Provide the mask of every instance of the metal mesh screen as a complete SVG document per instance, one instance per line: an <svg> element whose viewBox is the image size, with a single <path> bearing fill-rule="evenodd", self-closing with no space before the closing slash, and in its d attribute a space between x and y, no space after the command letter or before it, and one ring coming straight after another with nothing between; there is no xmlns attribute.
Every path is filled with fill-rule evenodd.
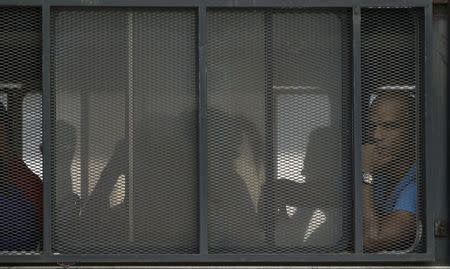
<svg viewBox="0 0 450 269"><path fill-rule="evenodd" d="M40 96L41 86L41 13L39 8L11 7L0 7L0 93L1 97L0 112L0 141L1 145L0 170L0 254L18 254L33 253L41 249L42 229L42 182L38 175L42 173L42 159L39 149L42 133L42 112ZM29 93L33 90L37 93Z"/></svg>
<svg viewBox="0 0 450 269"><path fill-rule="evenodd" d="M51 7L51 13L51 154L51 254L86 255L115 254L120 258L125 254L199 254L198 136L197 123L198 28L197 8ZM226 8L209 8L207 15L207 86L208 254L350 254L354 252L354 189L352 144L353 110L352 8ZM363 197L363 245L365 253L426 253L425 223L424 122L425 12L423 8L361 8L362 143ZM41 7L0 7L0 171L0 255L32 255L41 253L43 232L42 177L42 150ZM199 260L214 260L215 256L201 255Z"/></svg>
<svg viewBox="0 0 450 269"><path fill-rule="evenodd" d="M351 115L351 65L351 11L346 9L328 9L235 10L210 10L208 18L208 117L209 247L211 253L290 253L345 252L352 250L352 238Z"/></svg>
<svg viewBox="0 0 450 269"><path fill-rule="evenodd" d="M54 8L52 12L51 23L52 89L55 100L56 123L54 139L53 166L54 170L53 191L53 253L105 254L148 253L196 253L198 248L197 164L196 83L196 12L190 10L162 9L92 9Z"/></svg>
<svg viewBox="0 0 450 269"><path fill-rule="evenodd" d="M424 189L423 178L423 104L423 70L424 58L423 53L424 31L423 21L424 13L422 8L403 8L381 9L362 9L361 35L362 49L363 127L364 128L362 156L363 169L373 176L373 185L364 184L364 248L366 252L388 252L393 253L422 252L425 232L423 208Z"/></svg>

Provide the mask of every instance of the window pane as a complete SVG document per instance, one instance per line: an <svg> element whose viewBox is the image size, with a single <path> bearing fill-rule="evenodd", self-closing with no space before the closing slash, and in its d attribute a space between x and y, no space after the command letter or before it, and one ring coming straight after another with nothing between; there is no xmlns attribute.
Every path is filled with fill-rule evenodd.
<svg viewBox="0 0 450 269"><path fill-rule="evenodd" d="M353 223L352 188L351 119L352 115L351 102L352 95L351 18L349 10L335 10L317 9L306 12L281 12L273 16L273 78L275 105L274 115L275 125L274 147L277 160L276 165L276 178L273 183L275 207L278 213L275 217L274 236L275 247L284 252L300 252L305 253L324 252L331 253L352 251Z"/></svg>
<svg viewBox="0 0 450 269"><path fill-rule="evenodd" d="M208 21L208 112L209 246L212 253L297 253L351 251L351 181L351 108L351 13L347 10L328 11L314 9L274 11L231 10L210 10ZM328 152L327 162L321 162L318 158L320 152ZM309 175L304 174L303 163L309 161ZM316 144L322 140L329 140L324 147ZM323 172L321 179L316 172L320 165Z"/></svg>
<svg viewBox="0 0 450 269"><path fill-rule="evenodd" d="M41 73L41 9L28 7L0 7L0 97L0 146L1 150L0 157L0 255L23 254L36 253L42 248L42 182L39 177L42 173L42 159L39 149L42 133L42 122L41 101L34 97L41 94L27 94L32 91L40 91L42 86Z"/></svg>
<svg viewBox="0 0 450 269"><path fill-rule="evenodd" d="M423 134L422 104L423 90L423 41L424 37L423 8L398 9L363 9L361 26L362 54L363 126L364 130L362 154L362 164L364 172L363 196L364 200L363 210L364 216L364 251L369 252L383 252L394 253L423 252L425 231L423 214Z"/></svg>
<svg viewBox="0 0 450 269"><path fill-rule="evenodd" d="M196 253L198 232L197 187L196 67L195 63L196 25L195 12L191 10L139 9L91 9L57 8L52 13L52 58L54 65L52 76L53 89L56 99L55 174L53 185L55 192L53 251L57 253L95 254Z"/></svg>

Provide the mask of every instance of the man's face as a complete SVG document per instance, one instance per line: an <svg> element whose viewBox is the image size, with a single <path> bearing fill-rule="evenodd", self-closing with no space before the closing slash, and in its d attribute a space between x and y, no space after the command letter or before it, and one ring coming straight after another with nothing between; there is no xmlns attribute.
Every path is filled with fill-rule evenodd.
<svg viewBox="0 0 450 269"><path fill-rule="evenodd" d="M372 122L374 125L374 132L373 134L375 141L376 150L380 159L390 161L395 161L400 159L406 152L409 139L408 136L408 131L407 102L401 98L389 97L381 98L376 104L372 111Z"/></svg>

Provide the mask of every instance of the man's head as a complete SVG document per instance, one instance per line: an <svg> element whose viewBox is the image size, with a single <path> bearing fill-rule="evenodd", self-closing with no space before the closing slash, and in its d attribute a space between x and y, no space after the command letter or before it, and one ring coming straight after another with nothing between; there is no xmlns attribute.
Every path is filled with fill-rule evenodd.
<svg viewBox="0 0 450 269"><path fill-rule="evenodd" d="M371 115L371 119L373 130L373 139L374 137L377 152L381 158L397 162L414 156L416 131L415 110L415 98L408 93L404 92L396 92L391 91L379 93L373 102L370 109Z"/></svg>

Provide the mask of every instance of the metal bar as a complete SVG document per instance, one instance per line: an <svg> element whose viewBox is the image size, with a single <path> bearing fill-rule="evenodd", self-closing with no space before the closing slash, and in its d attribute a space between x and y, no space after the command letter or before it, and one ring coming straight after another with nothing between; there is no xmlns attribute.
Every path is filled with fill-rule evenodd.
<svg viewBox="0 0 450 269"><path fill-rule="evenodd" d="M199 243L200 247L200 254L208 254L208 174L207 137L207 72L206 74L207 66L206 52L207 42L207 14L206 5L201 5L198 10L198 84L199 112L198 121L199 135L198 139L199 153L199 199L200 203L199 207L200 223L200 229L199 233L200 239Z"/></svg>
<svg viewBox="0 0 450 269"><path fill-rule="evenodd" d="M295 7L299 8L306 7L351 7L355 6L368 7L405 7L426 6L429 2L429 0L342 0L338 1L330 0L323 0L319 1L313 0L280 0L276 1L274 0L232 0L234 1L226 0L205 0L208 7Z"/></svg>
<svg viewBox="0 0 450 269"><path fill-rule="evenodd" d="M431 1L432 0L395 0L391 1L387 0L360 0L358 4L362 7L424 7L428 6Z"/></svg>
<svg viewBox="0 0 450 269"><path fill-rule="evenodd" d="M361 166L362 131L362 125L361 104L362 100L361 85L361 8L358 6L353 8L353 89L353 165L354 169L353 173L354 183L354 240L355 253L363 253L363 239L362 241L363 229L362 219L363 211L362 206L363 202L361 177L362 173Z"/></svg>
<svg viewBox="0 0 450 269"><path fill-rule="evenodd" d="M43 0L0 0L0 6L42 6Z"/></svg>
<svg viewBox="0 0 450 269"><path fill-rule="evenodd" d="M51 107L55 104L52 99L51 86L51 77L50 73L51 59L51 43L50 45L51 36L50 7L44 0L44 4L42 7L42 73L43 93L42 97L43 111L43 251L44 255L51 255L52 207L52 177L53 173L52 168L52 153L53 149L52 138L52 131L54 127L52 111L54 111Z"/></svg>
<svg viewBox="0 0 450 269"><path fill-rule="evenodd" d="M450 61L450 44L449 40L450 36L450 0L447 5L447 11L446 15L447 23L447 62L445 66L447 67L446 74L447 72L447 92L446 90L447 98L446 108L447 110L447 140L446 159L447 166L446 164L445 176L444 180L448 180L450 173L450 145L449 140L450 142L450 69L449 65ZM447 189L445 193L447 194L447 216L450 216L450 200L448 196L450 195L450 184L447 183ZM448 254L447 258L450 256ZM428 192L427 195L428 198Z"/></svg>
<svg viewBox="0 0 450 269"><path fill-rule="evenodd" d="M426 227L425 225L426 233L426 252L434 257L435 248L434 225L434 208L432 202L433 194L431 186L427 185L431 178L434 169L440 169L440 167L434 167L438 162L434 160L431 150L432 146L436 143L433 137L432 121L434 117L431 112L433 105L431 95L432 94L431 90L431 73L432 37L432 15L433 17L431 1L425 9L425 43L424 71L425 89L424 93L425 101L425 167L426 175L425 190L426 194L425 199Z"/></svg>
<svg viewBox="0 0 450 269"><path fill-rule="evenodd" d="M97 6L136 7L195 7L199 6L202 1L200 0L169 0L171 1L163 0L126 0L128 1L120 0L49 0L50 6Z"/></svg>
<svg viewBox="0 0 450 269"><path fill-rule="evenodd" d="M414 7L419 6L423 7L427 6L430 0L342 0L338 1L332 0L323 0L319 1L313 0L229 0L173 0L169 1L163 0L131 0L127 1L119 0L49 0L50 6L112 6L125 7L135 6L158 7L197 7L206 4L207 7L352 7L356 5L364 7ZM18 1L0 0L0 5L38 5L39 0L24 0Z"/></svg>
<svg viewBox="0 0 450 269"><path fill-rule="evenodd" d="M338 1L328 0L323 0L319 1L313 0L277 0L279 1L271 0L215 0L205 0L208 7L299 7L297 8L306 7L353 7L355 0L342 0Z"/></svg>
<svg viewBox="0 0 450 269"><path fill-rule="evenodd" d="M407 262L434 261L434 257L426 254L407 254L399 255L379 254L375 255L371 254L350 255L346 254L338 255L320 255L316 254L300 255L232 255L197 255L193 254L191 255L141 255L131 255L127 258L124 256L107 255L106 257L93 256L91 257L83 256L83 261L92 262L120 261L155 262L187 262L191 261L206 262L282 262L297 262L301 263L314 262L343 262L347 261L376 262L395 262L393 261ZM77 256L64 258L59 255L57 260L71 262L79 262L81 257Z"/></svg>
<svg viewBox="0 0 450 269"><path fill-rule="evenodd" d="M6 256L0 258L3 263L41 263L45 262L52 263L78 263L82 262L91 263L128 263L132 262L141 263L176 263L199 262L238 262L242 263L255 262L294 262L298 264L314 263L321 262L319 263L360 262L371 262L378 263L382 262L386 263L395 262L409 262L413 263L424 262L434 262L434 256L424 253L394 255L388 254L351 254L346 253L340 254L319 255L321 254L285 255L281 254L275 255L203 255L193 254L171 255L160 254L154 255L60 255L56 255L48 257L44 257L36 255L35 257L25 256Z"/></svg>
<svg viewBox="0 0 450 269"><path fill-rule="evenodd" d="M225 269L234 269L238 268L253 269L345 269L358 268L375 269L373 268L382 269L391 269L395 268L410 269L423 269L425 266L400 266L386 265L382 265L374 267L373 265L344 266L342 265L290 265L288 266L266 265L238 267L235 265L221 265L220 267L213 265L130 265L114 265L113 269L214 269L218 268ZM67 265L65 266L71 269L110 269L112 266L98 265ZM43 269L41 267L34 265L32 266L14 266L14 269ZM450 266L427 265L426 268L433 269L449 269ZM48 269L62 269L63 264L60 266L44 266ZM11 267L6 267L0 266L0 269L11 269Z"/></svg>
<svg viewBox="0 0 450 269"><path fill-rule="evenodd" d="M414 20L415 34L415 85L406 91L409 92L414 91L415 96L421 96L422 96L424 83L423 84L424 78L420 79L424 69L425 63L424 62L422 66L422 57L423 55L421 49L423 45L421 42L423 39L421 28L422 21L418 18ZM416 97L415 100L415 107L414 112L416 116L415 124L415 128L414 132L417 134L415 140L416 149L415 150L415 154L416 154L414 158L417 165L421 165L426 163L426 159L422 158L424 155L423 148L420 147L422 139L421 134L423 134L422 118L417 115L422 115L421 106L421 102L423 102L420 97ZM420 195L421 194L420 190L424 190L426 186L421 180L418 180L416 186L416 217L418 221L416 221L416 231L423 226L422 218L424 211L421 206ZM423 173L418 176L416 172L416 179L418 178L423 179ZM421 168L419 171L424 167L418 166Z"/></svg>
<svg viewBox="0 0 450 269"><path fill-rule="evenodd" d="M266 11L264 14L264 30L265 70L265 118L266 126L265 124L266 139L265 143L268 150L267 159L265 163L266 179L269 186L267 196L268 194L269 210L268 214L263 217L268 219L267 223L269 226L266 235L267 244L271 247L275 246L275 225L276 227L274 211L275 212L274 203L276 194L274 192L275 188L276 166L276 141L274 141L274 124L273 79L273 59L272 55L273 45L273 16L271 11Z"/></svg>
<svg viewBox="0 0 450 269"><path fill-rule="evenodd" d="M133 77L134 73L133 56L133 14L131 10L128 14L128 58L128 101L126 106L127 108L127 115L128 119L127 123L128 149L128 207L129 217L128 215L129 235L129 241L134 243L134 88Z"/></svg>

